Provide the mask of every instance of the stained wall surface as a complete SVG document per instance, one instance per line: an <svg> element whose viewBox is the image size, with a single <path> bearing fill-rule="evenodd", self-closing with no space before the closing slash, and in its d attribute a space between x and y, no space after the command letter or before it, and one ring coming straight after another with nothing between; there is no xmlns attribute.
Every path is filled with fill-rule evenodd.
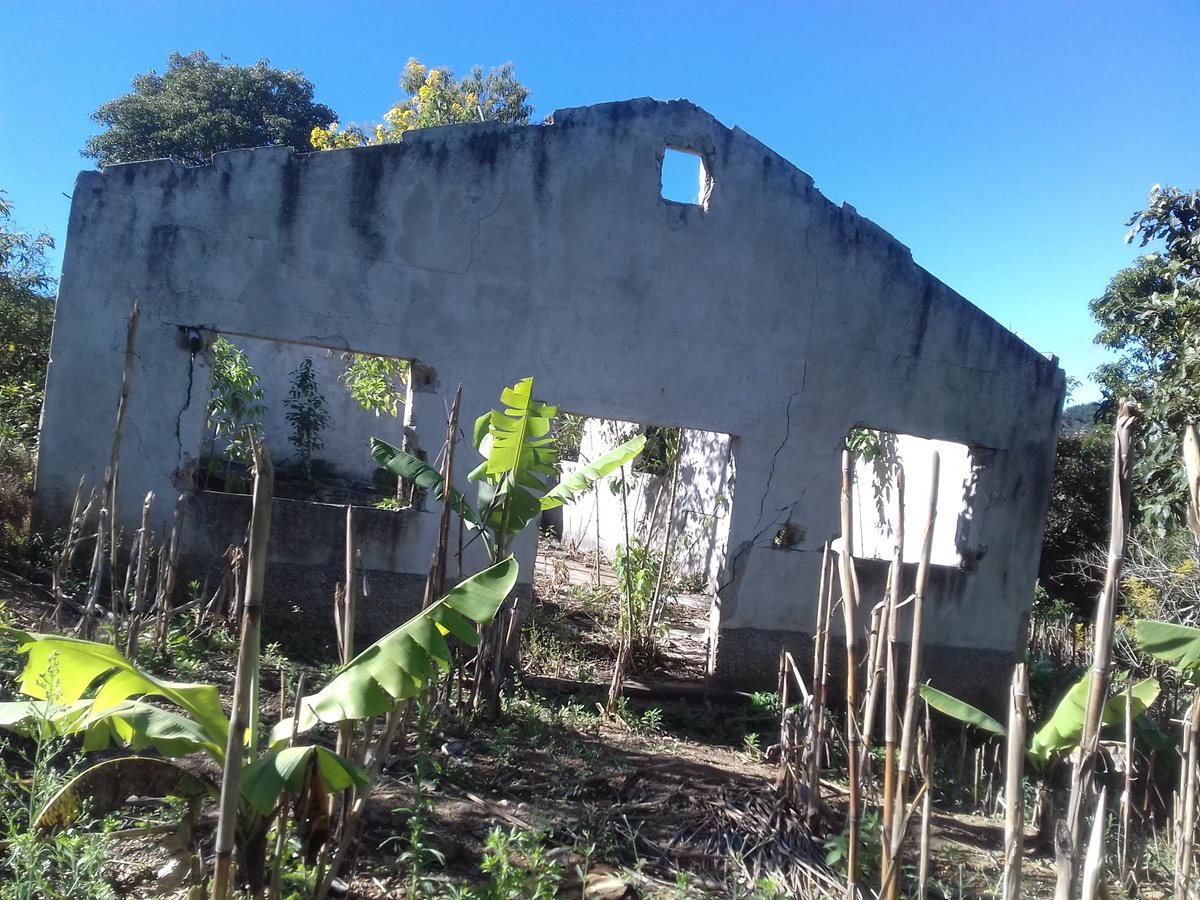
<svg viewBox="0 0 1200 900"><path fill-rule="evenodd" d="M218 154L210 166L187 168L165 161L116 166L79 176L74 193L46 395L37 501L39 522L63 522L81 475L102 478L120 389L126 314L136 297L142 310L120 470L119 519L132 522L148 489L164 498L191 487L190 471L201 444L210 362L181 341L180 326L419 360L433 371L421 441L435 451L445 431L439 413L462 382L464 422L493 405L502 387L532 373L541 398L591 415L729 434L737 477L719 597L716 675L734 684L772 677L781 643L804 647L814 620L821 544L838 533L839 452L846 433L857 425L961 443L980 451L973 539L978 558L944 574L941 595L931 596L927 641L963 666L1011 660L1032 595L1063 385L1062 370L914 263L907 248L848 206L829 203L806 174L737 128L729 129L689 102L638 100L559 111L543 126L468 125L412 132L401 144L307 155L276 148ZM712 185L702 205L668 202L660 197L660 162L668 146L700 154ZM434 527L408 524L415 560L427 560ZM789 523L795 542L778 548L772 540ZM523 547L526 579L533 545Z"/></svg>

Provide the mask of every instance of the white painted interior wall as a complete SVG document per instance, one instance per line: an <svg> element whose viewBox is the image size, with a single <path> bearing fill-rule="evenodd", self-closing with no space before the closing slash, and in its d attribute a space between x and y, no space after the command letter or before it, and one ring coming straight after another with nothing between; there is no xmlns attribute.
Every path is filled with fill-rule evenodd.
<svg viewBox="0 0 1200 900"><path fill-rule="evenodd" d="M918 563L928 513L934 451L940 455L937 513L935 520L931 561L933 565L956 566L961 562L963 549L973 524L975 481L972 456L968 447L959 443L894 434L894 443L884 442L881 458L876 463L856 461L852 491L854 555L862 558L893 559L895 541L893 524L896 518L895 465L902 465L905 478L904 503L904 562Z"/></svg>
<svg viewBox="0 0 1200 900"><path fill-rule="evenodd" d="M675 547L674 566L678 573L703 579L709 589L715 591L727 550L734 475L730 436L718 433L683 429L672 543ZM602 553L610 559L625 539L621 491L611 491L616 474L563 510L563 542L590 553L599 545ZM653 526L653 546L662 547L670 497L670 477L635 473L629 482L627 499L631 533L645 540ZM590 418L585 423L580 448L580 464L585 464L617 445L633 426L628 422Z"/></svg>

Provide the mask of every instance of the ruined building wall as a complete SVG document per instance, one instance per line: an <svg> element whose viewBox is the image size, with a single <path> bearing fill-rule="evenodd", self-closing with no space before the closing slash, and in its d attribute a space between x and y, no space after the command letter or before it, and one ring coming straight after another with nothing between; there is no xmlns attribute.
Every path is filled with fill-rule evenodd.
<svg viewBox="0 0 1200 900"><path fill-rule="evenodd" d="M434 372L417 410L427 448L441 444L441 412L460 381L467 423L494 404L502 386L533 373L540 397L588 415L730 434L737 477L719 599L718 677L740 684L774 672L777 646L812 629L821 543L838 533L839 448L850 427L864 425L988 450L977 484L976 557L967 568L945 570L930 601L931 662L974 667L1011 659L1033 588L1063 380L1061 370L914 263L907 248L850 208L826 201L808 176L739 129L728 129L690 103L641 100L557 112L547 126L470 125L413 132L397 145L306 155L275 148L219 154L210 166L189 169L164 161L82 173L75 187L49 372L37 501L40 522L62 522L81 474L102 477L119 390L126 313L136 296L143 312L122 458L119 518L131 521L147 488L166 498L189 485L188 471L201 444L208 373L203 353L193 358L180 341L180 325L419 360ZM671 203L660 198L660 161L668 145L699 154L713 183L703 205ZM410 527L412 549L393 562L413 574L425 572L433 528L422 521ZM772 539L787 524L797 540L781 548ZM532 544L522 549L527 580Z"/></svg>

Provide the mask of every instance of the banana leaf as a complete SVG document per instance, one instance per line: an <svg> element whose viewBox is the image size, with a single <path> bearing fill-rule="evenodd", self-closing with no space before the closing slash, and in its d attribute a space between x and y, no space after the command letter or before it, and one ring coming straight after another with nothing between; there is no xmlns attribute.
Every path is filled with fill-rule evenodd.
<svg viewBox="0 0 1200 900"><path fill-rule="evenodd" d="M413 483L420 489L431 492L438 501L444 501L444 487L441 473L424 461L380 439L371 438L371 453L379 465L397 476ZM460 492L451 487L451 501L454 509L461 512L463 519L470 525L478 530L483 528L479 515Z"/></svg>
<svg viewBox="0 0 1200 900"><path fill-rule="evenodd" d="M149 696L160 697L177 707L202 730L206 742L224 749L228 730L228 722L222 709L217 688L213 685L164 681L140 670L110 645L55 635L28 633L0 627L0 634L16 640L19 652L28 656L18 679L18 687L26 696L67 706L90 697L91 703L77 730L98 721L130 700Z"/></svg>
<svg viewBox="0 0 1200 900"><path fill-rule="evenodd" d="M462 582L440 600L364 650L342 668L322 690L301 699L298 729L305 732L321 722L330 724L363 719L387 713L399 702L415 695L424 688L437 671L448 669L451 657L445 636L451 634L473 647L478 641L473 623L484 625L490 622L516 583L519 564L510 557ZM275 747L291 733L292 721L289 717L278 724L272 732L272 743Z"/></svg>
<svg viewBox="0 0 1200 900"><path fill-rule="evenodd" d="M344 791L352 786L365 787L369 782L367 773L354 763L323 747L310 745L273 750L243 769L241 775L241 796L253 810L265 816L271 813L284 789L300 791L310 761L316 766L325 788L331 792Z"/></svg>
<svg viewBox="0 0 1200 900"><path fill-rule="evenodd" d="M1135 636L1138 644L1143 651L1169 664L1192 685L1200 685L1200 629L1161 621L1139 619L1134 621Z"/></svg>
<svg viewBox="0 0 1200 900"><path fill-rule="evenodd" d="M541 510L552 509L573 501L579 494L587 490L599 480L615 471L636 457L644 448L646 441L645 435L638 435L602 455L592 462L565 477L541 499L540 506Z"/></svg>
<svg viewBox="0 0 1200 900"><path fill-rule="evenodd" d="M1007 736L1007 730L1000 722L968 703L934 688L927 684L920 686L920 695L933 709L973 727L1001 736Z"/></svg>
<svg viewBox="0 0 1200 900"><path fill-rule="evenodd" d="M1043 767L1079 745L1085 722L1085 711L1092 671L1089 671L1067 692L1045 724L1033 735L1027 754L1031 761ZM1135 719L1152 705L1160 690L1158 681L1150 677L1132 685L1132 714ZM1123 690L1107 701L1102 712L1101 726L1110 726L1125 721L1125 694Z"/></svg>
<svg viewBox="0 0 1200 900"><path fill-rule="evenodd" d="M533 378L525 378L501 393L502 410L494 410L477 420L475 431L477 447L486 459L483 473L494 482L508 475L516 484L533 489L545 489L538 477L554 477L557 451L551 428L557 409L533 399ZM486 419L486 437L481 428Z"/></svg>
<svg viewBox="0 0 1200 900"><path fill-rule="evenodd" d="M209 780L189 772L174 763L147 757L124 757L100 763L75 776L58 790L42 809L36 820L37 828L48 829L73 825L86 807L91 816L101 817L125 807L130 797L160 797L173 796L185 798L216 796L219 792Z"/></svg>

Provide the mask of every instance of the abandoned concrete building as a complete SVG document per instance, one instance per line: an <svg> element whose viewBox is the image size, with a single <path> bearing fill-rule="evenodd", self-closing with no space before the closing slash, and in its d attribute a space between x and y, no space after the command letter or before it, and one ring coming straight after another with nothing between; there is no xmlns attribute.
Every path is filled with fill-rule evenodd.
<svg viewBox="0 0 1200 900"><path fill-rule="evenodd" d="M736 686L773 684L781 645L809 658L822 545L839 534L840 453L850 431L863 426L893 436L909 472L912 559L922 522L921 447L943 447L942 508L926 629L928 674L967 696L985 689L1018 648L1032 597L1065 377L1054 359L1032 349L919 266L905 246L849 206L830 203L806 174L740 129L726 127L689 102L644 99L557 111L541 126L462 125L411 132L399 144L306 155L279 148L227 152L194 169L161 160L83 172L75 185L47 384L35 516L45 528L65 523L81 475L94 485L104 476L121 386L128 314L135 297L141 309L120 461L117 520L135 529L147 491L156 492L153 525L168 528L177 494L185 493L184 556L211 564L245 533L249 497L198 489L215 336L319 358L354 352L410 361L409 437L432 457L443 444L447 402L461 383L464 423L495 405L502 387L533 374L539 398L590 418L680 427L712 449L685 467L696 498L680 512L712 533L694 565L713 590L711 667L716 682ZM325 504L276 499L268 581L268 627L292 638L307 631L327 635L330 598L342 567L344 497ZM372 591L358 617L365 637L377 636L412 610L436 543L437 509L361 510L356 527ZM397 420L367 418L353 427L334 421L324 455L369 480L372 465L364 434L400 441ZM870 602L891 551L870 490L860 489L863 594ZM694 162L699 188L689 203L662 196L663 157L677 152ZM532 530L516 548L528 587L536 537ZM463 492L470 463L454 470Z"/></svg>

